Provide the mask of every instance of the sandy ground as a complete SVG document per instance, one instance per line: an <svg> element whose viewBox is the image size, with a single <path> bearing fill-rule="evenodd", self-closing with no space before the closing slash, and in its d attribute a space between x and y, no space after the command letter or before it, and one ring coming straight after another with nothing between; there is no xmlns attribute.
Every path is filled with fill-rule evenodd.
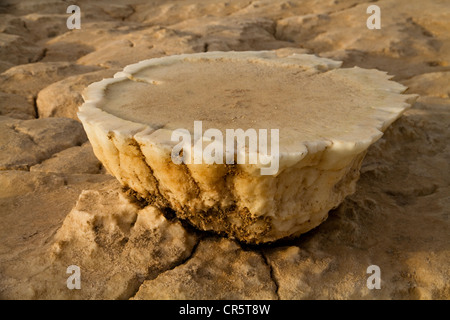
<svg viewBox="0 0 450 320"><path fill-rule="evenodd" d="M4 299L296 299L450 299L450 167L450 96L450 2L443 0L418 1L396 0L375 1L381 10L381 30L371 30L366 27L368 0L254 1L74 1L81 8L81 29L67 30L68 2L52 0L5 0L0 3L0 297ZM124 194L115 179L106 172L95 156L76 114L83 88L90 83L112 75L126 65L145 59L174 54L222 50L262 50L288 48L343 61L343 67L357 66L387 71L397 81L409 87L408 92L420 95L413 107L404 114L369 151L363 163L356 193L349 197L316 229L295 239L264 246L247 246L209 234L199 233L152 207L143 207ZM81 290L68 289L68 265L78 265L81 271ZM367 268L372 265L380 267L381 289L369 289Z"/></svg>

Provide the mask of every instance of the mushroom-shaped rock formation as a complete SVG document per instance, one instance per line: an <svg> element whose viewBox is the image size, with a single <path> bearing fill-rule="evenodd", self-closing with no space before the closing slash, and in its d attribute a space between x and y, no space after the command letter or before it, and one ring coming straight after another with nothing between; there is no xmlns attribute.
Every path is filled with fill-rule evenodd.
<svg viewBox="0 0 450 320"><path fill-rule="evenodd" d="M217 232L247 243L263 243L301 234L317 226L326 219L329 211L339 205L346 196L354 192L361 162L367 150L414 100L415 96L402 94L406 87L390 80L385 72L357 68L340 68L340 62L305 54L286 54L280 50L251 52L212 52L171 56L147 60L128 66L112 78L91 84L84 93L85 102L78 113L97 156L110 173L139 196L160 207L171 208L180 219L184 219L199 229Z"/></svg>

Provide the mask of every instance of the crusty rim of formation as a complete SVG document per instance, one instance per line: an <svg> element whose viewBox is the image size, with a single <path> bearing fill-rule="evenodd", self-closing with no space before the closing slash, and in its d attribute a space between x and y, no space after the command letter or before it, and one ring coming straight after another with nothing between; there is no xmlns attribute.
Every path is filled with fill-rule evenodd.
<svg viewBox="0 0 450 320"><path fill-rule="evenodd" d="M387 94L386 105L375 110L372 116L378 120L379 125L372 128L364 128L365 133L370 132L370 137L365 139L359 139L356 129L352 136L353 142L347 139L322 139L322 141L304 141L296 147L299 151L294 155L280 148L279 172L284 168L291 166L303 159L308 153L320 151L330 147L338 151L350 152L356 154L364 150L381 137L388 126L402 115L416 99L418 95L411 95L401 94L408 88L389 79L393 78L385 72L374 69L364 69L357 67L341 69L342 62L307 54L280 55L278 50L267 50L265 51L248 51L208 52L175 55L149 59L126 66L122 71L115 74L113 78L109 78L93 83L87 87L83 94L84 102L79 109L78 116L84 125L88 123L103 131L115 133L121 133L132 137L136 136L167 151L173 146L168 138L173 130L163 128L153 127L147 124L138 123L122 119L99 108L100 103L105 96L106 89L112 84L127 80L148 82L148 80L139 79L134 76L137 72L153 65L162 65L182 61L196 61L204 59L233 61L233 59L242 59L258 63L274 64L282 66L287 66L291 65L300 66L307 72L315 73L324 72L336 69L345 70L352 70L346 76L358 78L358 82L366 82L375 89ZM261 165L243 165L252 171L258 169ZM397 97L400 93L403 98L401 102Z"/></svg>

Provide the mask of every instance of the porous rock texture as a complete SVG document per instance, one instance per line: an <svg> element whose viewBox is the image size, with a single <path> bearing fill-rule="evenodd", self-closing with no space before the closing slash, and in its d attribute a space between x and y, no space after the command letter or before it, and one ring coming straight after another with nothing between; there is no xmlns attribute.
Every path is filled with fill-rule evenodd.
<svg viewBox="0 0 450 320"><path fill-rule="evenodd" d="M189 260L176 268L168 271L151 280L145 280L135 295L134 299L235 299L241 300L250 299L276 299L276 284L271 280L270 269L265 262L264 258L259 252L245 251L236 243L227 239L210 238L200 242Z"/></svg>
<svg viewBox="0 0 450 320"><path fill-rule="evenodd" d="M76 1L82 10L81 30L66 30L67 2L56 0L6 0L0 2L0 73L1 155L4 165L0 171L0 297L4 299L179 298L362 299L450 299L449 197L450 149L448 81L450 49L449 5L447 1L368 0L321 1L248 0L166 1ZM388 128L383 136L369 148L361 166L361 175L354 194L347 197L320 226L295 239L286 240L267 246L248 246L209 234L200 234L179 222L172 212L150 207L123 192L117 179L108 174L95 157L80 123L55 117L74 117L82 91L88 81L99 81L130 64L146 59L169 55L213 51L255 51L280 49L287 53L312 54L343 62L342 67L375 68L394 76L394 80L408 87L407 93L420 95L412 107ZM381 10L381 30L367 30L367 6L377 4ZM81 268L81 290L67 288L67 267L76 264ZM369 265L378 265L381 271L381 289L369 289L366 284ZM43 121L42 116L51 117L51 122ZM245 285L260 292L245 290ZM145 241L146 252L140 250Z"/></svg>
<svg viewBox="0 0 450 320"><path fill-rule="evenodd" d="M90 85L84 95L85 102L78 113L96 154L111 174L117 177L123 185L137 192L139 196L162 207L170 207L178 217L185 219L202 230L219 232L244 242L262 243L299 235L315 227L325 220L329 211L338 206L345 197L353 192L362 159L368 147L379 138L389 125L401 115L415 96L400 94L407 88L392 81L382 72L357 68L338 69L341 63L311 55L269 51L245 52L213 52L172 56L147 60L128 66L114 77ZM221 130L222 136L228 139L227 129L278 130L278 137L269 136L266 147L272 157L269 168L261 163L230 163L226 161L228 140L219 142L223 157L212 164L195 162L195 141L189 142L184 164L174 163L172 150L179 141L170 137L175 129L191 128L189 136L196 140L193 123L202 120L202 130ZM233 150L233 160L242 152L248 160L251 146L247 143L245 149ZM210 144L205 140L200 148L203 154ZM260 160L263 153L259 148L255 150Z"/></svg>

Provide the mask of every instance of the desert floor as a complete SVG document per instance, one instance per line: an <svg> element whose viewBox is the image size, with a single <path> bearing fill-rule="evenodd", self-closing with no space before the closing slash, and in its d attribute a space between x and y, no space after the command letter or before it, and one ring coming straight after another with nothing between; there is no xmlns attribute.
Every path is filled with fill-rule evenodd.
<svg viewBox="0 0 450 320"><path fill-rule="evenodd" d="M450 2L446 0L393 0L367 1L361 0L157 1L108 1L4 0L0 7L0 299L375 299L450 299L450 129ZM90 83L109 77L127 65L145 59L167 55L209 51L271 50L280 48L317 55L343 61L343 67L375 68L387 72L419 97L413 107L405 112L370 149L363 163L356 191L317 228L295 239L262 246L249 246L210 234L200 233L150 207L142 207L122 192L119 184L99 163L75 113L82 102L81 92ZM366 22L370 15L365 12L372 3L381 8L381 29L368 29ZM70 4L79 5L81 12L81 28L69 30L66 23L71 14L65 11ZM67 267L77 265L81 273L81 289L69 289ZM370 265L380 267L381 289L369 289Z"/></svg>

